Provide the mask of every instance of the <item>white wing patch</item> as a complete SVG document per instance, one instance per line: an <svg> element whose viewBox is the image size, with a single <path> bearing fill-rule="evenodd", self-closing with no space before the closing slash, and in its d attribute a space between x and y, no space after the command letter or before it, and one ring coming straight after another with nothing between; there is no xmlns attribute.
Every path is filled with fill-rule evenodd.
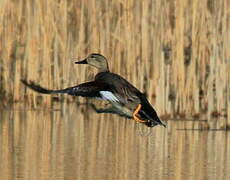
<svg viewBox="0 0 230 180"><path fill-rule="evenodd" d="M100 93L102 97L102 99L110 101L119 102L118 98L111 92L109 91L100 91Z"/></svg>

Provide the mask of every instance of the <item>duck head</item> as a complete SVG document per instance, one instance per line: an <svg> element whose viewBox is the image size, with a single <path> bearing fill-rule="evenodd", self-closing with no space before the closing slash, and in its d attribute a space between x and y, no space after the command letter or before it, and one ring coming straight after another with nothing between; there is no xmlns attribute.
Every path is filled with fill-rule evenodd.
<svg viewBox="0 0 230 180"><path fill-rule="evenodd" d="M103 55L95 53L90 54L89 56L82 60L74 63L77 64L88 64L97 68L100 72L104 72L109 71L107 60Z"/></svg>

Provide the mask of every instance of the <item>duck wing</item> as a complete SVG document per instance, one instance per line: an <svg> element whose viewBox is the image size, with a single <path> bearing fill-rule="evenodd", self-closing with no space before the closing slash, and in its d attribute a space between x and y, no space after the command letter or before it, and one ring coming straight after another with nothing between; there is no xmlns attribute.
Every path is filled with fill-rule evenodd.
<svg viewBox="0 0 230 180"><path fill-rule="evenodd" d="M76 86L70 87L64 89L56 90L52 90L39 86L41 85L36 84L32 81L29 82L25 80L21 80L21 81L24 85L37 92L45 94L67 94L75 96L89 97L102 98L103 98L102 94L101 93L109 91L110 87L109 88L108 84L102 82L94 81L83 83Z"/></svg>
<svg viewBox="0 0 230 180"><path fill-rule="evenodd" d="M95 81L98 81L107 84L110 88L109 87L110 92L112 92L114 96L118 99L120 103L126 104L131 103L135 105L139 104L141 101L140 97L142 96L142 93L136 88L126 80L120 76L116 74L108 72L100 72L102 73L98 73L95 77Z"/></svg>

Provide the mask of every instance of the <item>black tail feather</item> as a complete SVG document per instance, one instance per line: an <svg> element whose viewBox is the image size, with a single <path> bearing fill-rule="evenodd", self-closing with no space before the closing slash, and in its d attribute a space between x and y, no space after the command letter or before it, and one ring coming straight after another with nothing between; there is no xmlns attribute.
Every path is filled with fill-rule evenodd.
<svg viewBox="0 0 230 180"><path fill-rule="evenodd" d="M157 113L154 118L150 117L146 112L141 109L140 112L141 116L144 117L150 121L146 121L146 125L150 127L153 127L157 125L161 125L165 127L166 129L166 124L163 123L157 115Z"/></svg>
<svg viewBox="0 0 230 180"><path fill-rule="evenodd" d="M156 112L149 102L148 101L144 95L141 96L142 104L141 102L142 107L140 111L140 112L142 115L144 117L149 120L155 122L151 124L154 126L158 124L163 126L166 127L166 125L161 121Z"/></svg>

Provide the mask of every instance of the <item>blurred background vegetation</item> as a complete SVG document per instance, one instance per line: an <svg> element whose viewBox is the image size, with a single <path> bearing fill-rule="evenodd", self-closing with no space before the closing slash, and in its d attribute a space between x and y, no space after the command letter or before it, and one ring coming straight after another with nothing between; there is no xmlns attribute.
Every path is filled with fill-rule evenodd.
<svg viewBox="0 0 230 180"><path fill-rule="evenodd" d="M7 0L0 0L0 103L4 106L14 102L26 102L28 106L50 106L54 98L38 94L24 87L20 79L32 80L45 87L52 89L59 89L75 85L85 81L92 80L96 70L83 65L74 65L74 61L84 58L90 53L95 52L103 54L108 58L111 71L120 74L141 90L146 93L150 101L161 115L172 117L179 116L189 116L198 118L203 114L213 117L225 117L226 124L230 124L230 25L230 4L228 0L200 0L148 0L142 1L128 0L68 0L51 1L43 0L23 0L19 1ZM72 101L73 97L65 96L66 101ZM81 101L81 97L74 100Z"/></svg>

